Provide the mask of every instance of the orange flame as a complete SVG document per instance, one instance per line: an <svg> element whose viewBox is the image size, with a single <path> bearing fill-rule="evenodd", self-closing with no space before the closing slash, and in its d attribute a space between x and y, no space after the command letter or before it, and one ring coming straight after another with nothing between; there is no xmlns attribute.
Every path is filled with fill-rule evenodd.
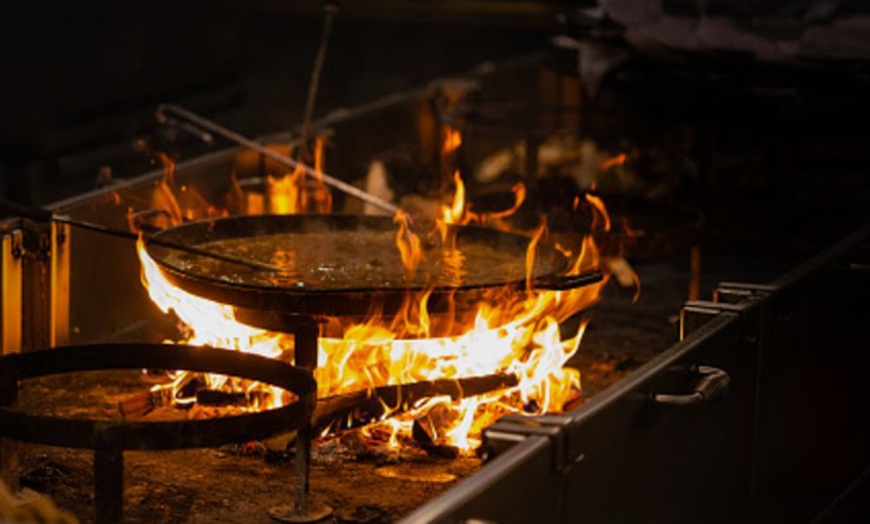
<svg viewBox="0 0 870 524"><path fill-rule="evenodd" d="M303 186L306 174L300 169L296 169L280 178L276 178L271 176L267 177L267 186L271 212L277 214L293 214L301 212L304 208L306 203L306 194Z"/></svg>
<svg viewBox="0 0 870 524"><path fill-rule="evenodd" d="M448 126L445 129L445 135L442 150L442 154L446 155L458 149L462 143L462 137L459 131Z"/></svg>
<svg viewBox="0 0 870 524"><path fill-rule="evenodd" d="M147 254L141 235L136 245L141 263L141 280L147 289L153 302L165 313L172 310L186 327L187 335L184 342L193 345L211 346L238 350L272 358L279 357L282 353L282 346L287 344L272 336L264 337L265 331L239 323L235 320L234 309L230 306L217 303L186 292L168 282L154 261ZM219 389L228 384L229 376L207 374L206 379L208 387ZM281 389L267 385L272 400L268 405L277 407L283 405L284 394ZM179 371L175 376L176 380L173 385L178 384L188 373ZM237 379L230 383L238 384Z"/></svg>
<svg viewBox="0 0 870 524"><path fill-rule="evenodd" d="M436 229L439 233L443 244L450 246L455 244L455 238L450 238L450 225L463 225L478 220L477 216L467 210L466 205L466 198L465 185L458 170L454 172L454 180L455 190L453 195L451 205L441 205L441 216L436 219Z"/></svg>
<svg viewBox="0 0 870 524"><path fill-rule="evenodd" d="M393 220L398 226L396 238L396 244L399 250L404 267L411 274L415 273L418 266L424 259L420 238L410 230L408 217L403 212L399 211L394 215Z"/></svg>
<svg viewBox="0 0 870 524"><path fill-rule="evenodd" d="M595 212L593 214L592 231L598 229L600 222L603 222L603 228L605 232L609 232L611 228L611 219L604 203L601 198L590 193L586 193L585 196L586 201L591 204Z"/></svg>
<svg viewBox="0 0 870 524"><path fill-rule="evenodd" d="M560 410L580 389L579 372L562 366L577 350L584 329L566 341L559 337L559 322L595 302L600 285L572 290L535 292L527 296L505 291L494 292L492 299L480 303L465 321L457 316L455 335L446 337L401 339L397 333L414 331L420 336L427 337L430 319L426 305L427 295L409 297L409 307L392 320L375 314L364 322L352 324L344 329L340 337L321 337L318 348L320 367L315 370L319 397L381 386L447 378L472 377L500 373L514 375L521 380L516 387L450 403L433 399L402 415L386 429L409 435L412 422L440 403L453 412L451 425L442 428L440 434L444 442L468 451L478 443L477 437L484 424L501 413L543 413ZM139 253L143 268L143 279L151 297L164 311L173 310L190 329L187 343L233 348L286 359L293 352L290 337L248 326L235 319L232 308L191 295L171 285L140 244ZM598 264L590 260L577 260L575 269Z"/></svg>
<svg viewBox="0 0 870 524"><path fill-rule="evenodd" d="M547 233L546 217L543 217L541 226L535 232L527 248L525 265L526 271L526 285L527 291L531 291L532 285L537 247L541 239Z"/></svg>
<svg viewBox="0 0 870 524"><path fill-rule="evenodd" d="M451 206L442 206L442 219L445 224L462 224L466 218L465 207L465 186L458 169L454 174L455 191Z"/></svg>
<svg viewBox="0 0 870 524"><path fill-rule="evenodd" d="M320 397L384 386L435 380L503 374L518 377L516 386L454 401L447 397L429 398L401 414L392 414L369 432L390 435L389 444L396 446L409 439L414 421L434 413L443 413L433 434L439 443L453 445L466 452L478 444L480 431L499 416L509 413L541 414L560 410L581 391L579 371L563 366L577 351L585 329L585 322L567 340L560 337L560 322L595 303L604 282L566 291L535 290L531 285L536 249L546 232L545 224L531 237L526 256L528 290L524 294L508 288L491 290L482 301L460 311L451 307L446 313L431 315L428 307L429 291L407 293L402 311L391 317L374 312L362 321L339 318L328 318L318 343L318 367L314 372ZM292 335L267 331L241 323L235 317L233 308L189 294L170 283L140 242L138 251L142 266L142 280L151 298L164 312L173 311L187 328L185 343L231 348L281 359L291 359L295 348ZM407 271L414 272L424 258L420 239L410 231L407 217L400 212L393 218L397 225L396 243ZM450 205L443 206L438 228L480 220L467 210L464 185L458 171L453 178L457 188ZM570 275L600 267L599 253L591 237L586 237L569 271ZM523 202L525 187L515 186L517 207ZM282 402L281 392L271 392L272 402ZM217 388L225 378L210 378ZM456 257L465 257L461 250L454 249Z"/></svg>
<svg viewBox="0 0 870 524"><path fill-rule="evenodd" d="M142 222L147 220L149 226L161 229L183 223L184 221L223 216L227 214L227 210L219 210L210 204L201 194L184 184L179 184L175 176L175 162L165 153L158 152L157 157L162 166L163 176L156 182L154 190L149 199L143 202L138 202L135 198L131 200L144 207L147 211L143 213L138 211L131 206L128 210L128 223L131 231L139 231L143 225ZM120 196L116 194L115 202L120 202Z"/></svg>
<svg viewBox="0 0 870 524"><path fill-rule="evenodd" d="M519 182L513 186L511 190L513 192L515 199L514 205L510 208L506 210L494 213L487 214L485 219L488 223L492 219L499 220L513 215L522 205L525 201L527 194L527 190L526 186L523 182Z"/></svg>
<svg viewBox="0 0 870 524"><path fill-rule="evenodd" d="M624 153L621 154L606 160L601 163L601 169L604 170L617 166L624 165L628 156Z"/></svg>

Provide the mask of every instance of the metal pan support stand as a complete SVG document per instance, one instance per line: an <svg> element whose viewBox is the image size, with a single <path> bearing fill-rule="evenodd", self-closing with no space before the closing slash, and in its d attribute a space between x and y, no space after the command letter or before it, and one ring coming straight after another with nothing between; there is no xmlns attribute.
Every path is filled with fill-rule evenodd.
<svg viewBox="0 0 870 524"><path fill-rule="evenodd" d="M307 436L316 399L316 384L309 372L280 361L234 351L203 347L151 344L111 344L107 345L70 346L0 357L0 436L45 445L90 449L94 451L95 519L97 523L120 522L123 516L123 451L128 450L165 450L215 446L270 436L279 432L297 429L300 436ZM125 422L54 417L30 414L16 408L19 381L52 374L113 369L140 369L153 367L188 370L237 376L273 385L294 393L299 399L280 408L220 418L157 422ZM307 507L308 460L297 460L296 505L301 508ZM300 455L307 458L310 439L300 437L298 447Z"/></svg>

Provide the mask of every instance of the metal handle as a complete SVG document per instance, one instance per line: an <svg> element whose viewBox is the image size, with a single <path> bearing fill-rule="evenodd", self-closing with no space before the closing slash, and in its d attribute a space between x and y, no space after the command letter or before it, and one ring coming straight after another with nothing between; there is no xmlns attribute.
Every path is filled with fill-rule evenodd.
<svg viewBox="0 0 870 524"><path fill-rule="evenodd" d="M600 272L594 271L592 272L582 273L578 275L552 275L535 279L533 288L537 290L558 291L568 290L599 282L604 278Z"/></svg>
<svg viewBox="0 0 870 524"><path fill-rule="evenodd" d="M725 396L730 385L730 377L727 372L721 369L709 366L698 366L696 372L700 377L692 393L686 394L656 394L652 397L656 403L671 406L685 406L698 405L714 401Z"/></svg>

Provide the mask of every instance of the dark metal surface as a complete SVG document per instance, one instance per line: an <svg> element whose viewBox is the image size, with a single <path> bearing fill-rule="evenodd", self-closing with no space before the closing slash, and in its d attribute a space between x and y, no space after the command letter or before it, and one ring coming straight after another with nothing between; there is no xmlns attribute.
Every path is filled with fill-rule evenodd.
<svg viewBox="0 0 870 524"><path fill-rule="evenodd" d="M397 287L357 287L344 289L290 288L225 282L219 275L203 274L182 269L168 260L165 254L149 248L149 253L160 265L169 280L189 292L216 301L250 310L276 311L281 315L296 313L312 314L349 315L366 314L376 307L385 313L393 313L399 310L409 292L430 292L429 288L419 286ZM212 241L279 233L318 231L394 231L396 227L390 218L358 215L260 215L223 218L210 221L194 222L170 228L154 236L160 239L196 245ZM454 287L433 287L427 304L431 312L448 310L454 303L458 308L486 299L487 293L507 287L523 291L527 288L525 279L510 280L495 274L483 282L470 282ZM532 283L533 287L544 289L561 289L578 287L600 281L601 275L596 272L579 275L561 275L568 265L566 257L552 246L537 245L536 270ZM522 260L531 239L523 236L490 229L469 226L453 227L459 241L479 242L514 255Z"/></svg>
<svg viewBox="0 0 870 524"><path fill-rule="evenodd" d="M870 291L870 275L863 269L870 258L870 229L869 225L806 264L768 285L723 283L716 294L722 302L691 302L681 312L683 340L569 414L529 418L506 417L485 431L486 455L496 458L470 479L408 516L403 522L464 522L472 519L527 523L533 510L547 508L547 522L769 522L772 514L780 521L809 522L816 516L830 515L840 489L848 490L870 463L870 424L866 423L870 395L863 376L869 364L866 297ZM658 395L683 391L690 396L699 388L697 370L712 365L730 376L727 392L721 377L705 390L719 400L674 408L654 402ZM548 486L548 499L537 495L538 486ZM528 490L526 497L503 495Z"/></svg>
<svg viewBox="0 0 870 524"><path fill-rule="evenodd" d="M561 417L519 418L505 419L485 430L485 444L492 454L505 459L518 453L513 443L546 437L550 445L538 460L544 459L550 467L532 477L513 470L476 488L477 495L460 500L441 497L409 516L404 522L460 522L464 519L494 520L500 522L527 522L533 507L520 497L498 499L490 495L497 484L508 484L518 490L530 486L549 485L546 503L553 515L548 522L699 522L724 521L749 500L746 485L750 469L750 450L741 435L752 434L743 413L755 390L752 375L755 348L742 344L743 323L738 315L724 315L637 370L633 374L574 411ZM706 362L726 369L735 380L725 401L685 410L666 409L652 400L656 392L689 389L693 379L691 368ZM708 512L711 506L724 508L712 518ZM614 503L614 492L619 491L622 503Z"/></svg>
<svg viewBox="0 0 870 524"><path fill-rule="evenodd" d="M400 521L404 524L476 522L493 522L504 523L557 522L560 514L562 494L560 487L559 473L554 464L554 447L552 439L538 435L530 436L508 435L517 439L510 452L499 456L490 462L479 472L438 498L424 505Z"/></svg>

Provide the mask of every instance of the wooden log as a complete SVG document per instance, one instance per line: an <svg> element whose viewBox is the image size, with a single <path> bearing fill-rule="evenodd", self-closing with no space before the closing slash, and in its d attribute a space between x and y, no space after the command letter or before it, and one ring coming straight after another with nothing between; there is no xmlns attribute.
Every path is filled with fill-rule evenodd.
<svg viewBox="0 0 870 524"><path fill-rule="evenodd" d="M201 405L212 406L231 406L229 405L245 406L249 404L249 400L244 392L215 390L209 389L200 389L196 394L196 403Z"/></svg>
<svg viewBox="0 0 870 524"><path fill-rule="evenodd" d="M158 404L156 396L152 391L145 391L131 394L120 399L117 404L117 410L123 420L133 420L142 418L155 409Z"/></svg>
<svg viewBox="0 0 870 524"><path fill-rule="evenodd" d="M421 400L439 396L449 396L453 401L515 386L519 383L516 375L495 374L485 376L417 382L410 384L386 386L318 399L312 423L316 434L330 427L337 429L349 429L362 426L382 419L386 415L393 415L406 412Z"/></svg>

